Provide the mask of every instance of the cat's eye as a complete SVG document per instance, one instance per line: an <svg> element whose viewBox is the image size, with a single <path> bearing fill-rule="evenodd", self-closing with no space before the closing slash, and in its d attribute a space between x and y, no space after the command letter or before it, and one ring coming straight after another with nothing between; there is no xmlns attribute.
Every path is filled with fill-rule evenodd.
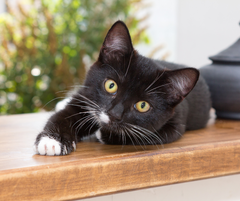
<svg viewBox="0 0 240 201"><path fill-rule="evenodd" d="M138 102L133 106L140 112L147 112L150 108L150 106L148 102L144 101L140 101Z"/></svg>
<svg viewBox="0 0 240 201"><path fill-rule="evenodd" d="M113 94L117 92L118 87L115 81L114 81L110 79L106 81L105 84L105 90L109 93Z"/></svg>

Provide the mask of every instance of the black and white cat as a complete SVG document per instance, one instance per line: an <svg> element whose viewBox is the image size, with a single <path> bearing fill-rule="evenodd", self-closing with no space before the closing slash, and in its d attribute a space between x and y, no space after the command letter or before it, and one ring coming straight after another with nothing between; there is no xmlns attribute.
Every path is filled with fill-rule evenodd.
<svg viewBox="0 0 240 201"><path fill-rule="evenodd" d="M196 69L162 61L153 60L140 55L133 47L128 29L123 22L117 21L111 28L108 33L101 48L98 60L93 64L88 72L84 85L76 94L72 96L70 101L65 108L55 113L47 122L43 130L37 137L34 146L38 154L45 155L65 155L70 153L76 149L76 144L84 137L95 133L99 141L106 144L135 145L148 145L169 143L179 139L186 130L199 129L205 127L210 117L209 112L211 108L210 94L207 85Z"/></svg>

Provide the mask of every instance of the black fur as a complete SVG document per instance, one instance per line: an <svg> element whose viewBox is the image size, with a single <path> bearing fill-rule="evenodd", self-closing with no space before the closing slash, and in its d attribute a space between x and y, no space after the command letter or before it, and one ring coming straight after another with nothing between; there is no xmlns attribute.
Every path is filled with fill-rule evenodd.
<svg viewBox="0 0 240 201"><path fill-rule="evenodd" d="M42 132L38 136L35 143L36 147L43 136L48 136L55 139L61 143L61 155L69 153L73 150L72 142L78 142L85 136L92 134L100 129L102 134L101 141L107 144L132 144L136 145L141 144L156 144L169 143L179 139L186 130L191 130L205 127L209 117L209 111L211 107L210 94L207 86L201 75L199 78L199 71L193 68L187 68L181 65L160 61L150 59L140 55L134 50L128 30L124 22L118 21L112 27L107 34L100 52L99 59L91 67L88 73L83 87L75 94L67 105L65 109L55 113L48 121ZM118 89L116 94L110 94L104 89L104 84L107 79L112 79L117 83ZM134 106L139 101L147 101L151 107L148 112L142 113L136 110ZM102 111L106 113L110 119L109 123L105 123L100 120L99 116ZM67 152L63 151L66 146Z"/></svg>

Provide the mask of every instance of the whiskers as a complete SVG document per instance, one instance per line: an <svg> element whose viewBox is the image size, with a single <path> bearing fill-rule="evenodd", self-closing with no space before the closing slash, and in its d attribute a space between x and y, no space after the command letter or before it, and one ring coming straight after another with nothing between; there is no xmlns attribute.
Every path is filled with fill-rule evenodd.
<svg viewBox="0 0 240 201"><path fill-rule="evenodd" d="M153 81L145 90L145 91L148 95L153 94L166 94L165 92L161 91L158 90L162 88L162 87L170 85L172 83L168 83L157 86L153 88L152 87L163 75L166 71L166 69L164 69L162 73L156 77Z"/></svg>
<svg viewBox="0 0 240 201"><path fill-rule="evenodd" d="M48 105L56 100L63 100L67 98L70 98L75 92L81 88L88 88L87 86L81 85L75 85L68 87L68 89L66 90L58 91L55 93L58 97L52 99L42 106L41 109L44 110L47 105L48 107ZM61 96L58 95L62 94L61 95Z"/></svg>
<svg viewBox="0 0 240 201"><path fill-rule="evenodd" d="M163 143L157 132L158 131L153 132L147 129L136 125L128 124L127 125L129 126L129 130L132 131L133 135L135 135L140 140L142 145L144 145L144 147L146 147L145 145L154 145L159 149L158 145L159 143L162 147L163 145Z"/></svg>
<svg viewBox="0 0 240 201"><path fill-rule="evenodd" d="M128 65L124 76L125 78L127 76L131 63L133 55L134 55L134 49L131 53Z"/></svg>
<svg viewBox="0 0 240 201"><path fill-rule="evenodd" d="M157 91L155 90L162 88L162 87L170 85L172 83L166 83L168 84L164 84L156 87L147 91L147 94L159 93L166 94L165 92Z"/></svg>
<svg viewBox="0 0 240 201"><path fill-rule="evenodd" d="M145 150L147 149L146 145L153 145L157 147L159 149L158 145L161 144L159 145L163 146L163 142L156 131L154 132L152 132L149 130L139 126L127 123L125 123L123 124L118 126L117 131L119 139L122 141L121 143L123 146L128 144L132 144L135 148L137 150L139 149L135 146L139 146L142 148L141 149ZM128 139L128 143L127 141Z"/></svg>
<svg viewBox="0 0 240 201"><path fill-rule="evenodd" d="M94 126L100 126L100 123L97 117L96 118L97 115L100 111L100 107L98 104L84 96L80 94L75 94L72 98L71 96L72 101L70 101L67 105L79 108L80 111L66 117L64 118L69 120L75 122L71 124L70 128L72 133L76 132L75 133L75 135L79 135L78 134L83 127L85 126L84 130L88 130L88 135L92 134L90 132ZM75 116L75 121L74 119L72 120L71 118L74 118ZM80 118L78 119L76 121L76 118Z"/></svg>

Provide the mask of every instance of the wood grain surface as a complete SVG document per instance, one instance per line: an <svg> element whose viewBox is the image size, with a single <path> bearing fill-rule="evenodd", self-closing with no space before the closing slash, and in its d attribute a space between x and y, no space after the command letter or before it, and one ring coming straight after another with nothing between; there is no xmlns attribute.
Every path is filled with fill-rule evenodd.
<svg viewBox="0 0 240 201"><path fill-rule="evenodd" d="M65 156L43 156L35 155L32 148L37 133L40 132L50 113L40 113L38 114L30 114L6 116L0 116L0 200L62 200L83 198L124 191L163 185L219 176L231 174L240 173L240 121L224 120L218 120L216 124L207 128L195 131L186 132L181 139L173 143L162 146L147 146L143 149L139 146L103 145L97 142L81 142L77 144L77 150L69 155Z"/></svg>

